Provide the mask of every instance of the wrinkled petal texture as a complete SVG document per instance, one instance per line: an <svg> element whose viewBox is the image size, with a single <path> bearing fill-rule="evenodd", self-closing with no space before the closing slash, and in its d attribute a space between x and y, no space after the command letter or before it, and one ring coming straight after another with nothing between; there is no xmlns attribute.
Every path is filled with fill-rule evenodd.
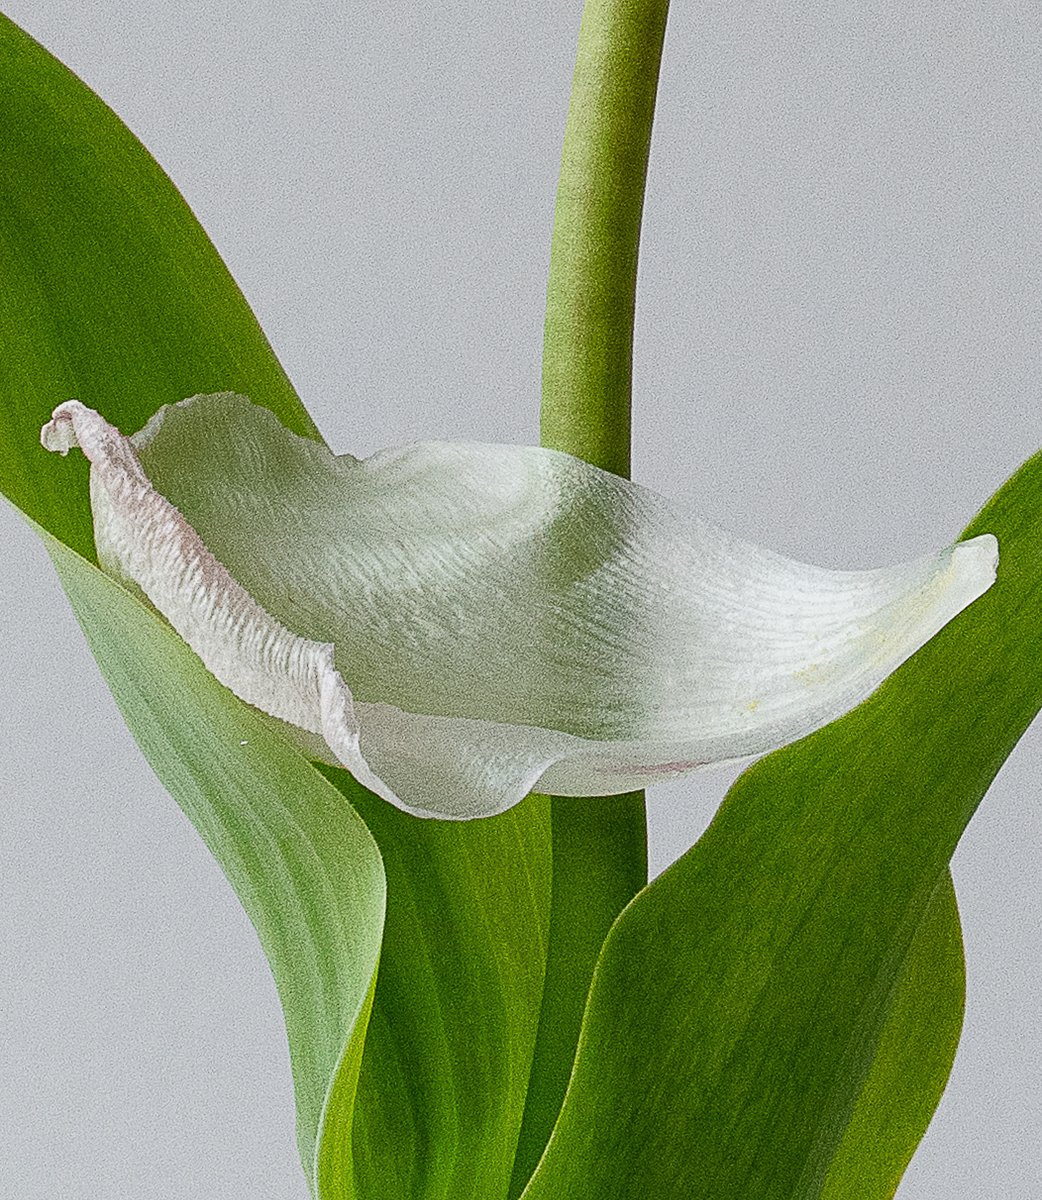
<svg viewBox="0 0 1042 1200"><path fill-rule="evenodd" d="M47 447L63 451L78 443L92 461L91 488L99 556L106 568L138 586L228 688L298 731L312 753L344 763L366 787L418 815L466 818L502 812L534 788L566 796L619 794L715 762L760 754L799 738L853 707L993 581L998 549L990 534L882 571L836 572L794 562L676 512L660 496L559 452L519 446L423 443L357 460L286 431L272 413L230 393L165 406L129 440L75 400L59 407L41 437Z"/></svg>

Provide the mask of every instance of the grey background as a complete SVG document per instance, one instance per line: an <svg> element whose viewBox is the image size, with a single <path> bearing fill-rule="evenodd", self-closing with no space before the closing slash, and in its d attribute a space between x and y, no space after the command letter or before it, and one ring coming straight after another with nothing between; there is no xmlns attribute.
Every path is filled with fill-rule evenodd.
<svg viewBox="0 0 1042 1200"><path fill-rule="evenodd" d="M981 503L1042 440L1039 406L1042 167L1042 16L1021 3L726 3L676 4L671 15L651 167L641 275L635 386L635 477L739 533L799 557L846 567L894 562L949 542ZM240 282L309 408L333 445L357 453L428 436L528 442L536 437L541 313L556 169L581 3L381 5L308 0L286 2L8 0L4 9L102 93L172 174ZM9 509L1 508L0 772L5 780L0 872L0 1195L36 1198L303 1199L307 1191L295 1157L288 1064L275 993L252 932L220 874L132 745L38 545ZM970 962L967 1034L943 1106L899 1192L900 1200L958 1196L1028 1200L1042 1193L1040 737L1032 730L1001 774L954 861ZM721 771L652 793L652 849L656 871L691 844L730 779Z"/></svg>

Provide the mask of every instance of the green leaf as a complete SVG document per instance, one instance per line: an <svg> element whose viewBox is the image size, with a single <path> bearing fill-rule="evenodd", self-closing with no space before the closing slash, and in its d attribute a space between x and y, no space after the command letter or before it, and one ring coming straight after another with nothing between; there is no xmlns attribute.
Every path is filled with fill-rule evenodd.
<svg viewBox="0 0 1042 1200"><path fill-rule="evenodd" d="M799 1200L821 1197L876 1053L889 1054L885 1025L895 984L960 835L995 774L1042 703L1042 455L1030 460L982 511L965 536L991 531L999 540L1001 556L997 584L906 663L865 704L825 729L757 763L736 782L702 841L630 904L609 935L596 970L570 1088L546 1155L525 1194L526 1200L649 1198ZM930 1055L917 1084L927 1097L936 1085L937 1059ZM951 918L932 937L952 938Z"/></svg>
<svg viewBox="0 0 1042 1200"><path fill-rule="evenodd" d="M95 395L113 420L133 430L163 401L231 379L304 435L315 431L235 284L180 195L131 133L82 83L6 18L0 18L0 120L5 132L0 154L0 486L37 524L114 693L155 770L207 841L259 931L283 1001L293 1060L300 1148L310 1177L323 1104L329 1092L322 1159L349 1136L353 1093L382 926L384 883L376 845L336 791L212 678L169 628L80 557L94 555L85 463L53 471L39 442L39 426L61 397Z"/></svg>
<svg viewBox="0 0 1042 1200"><path fill-rule="evenodd" d="M258 716L213 680L166 625L77 555L94 555L85 462L55 460L39 446L39 429L57 403L75 394L129 433L162 405L201 391L234 389L271 408L290 429L315 436L314 428L221 260L172 184L115 115L67 70L9 21L0 22L0 488L53 536L47 543L96 653L151 764L206 838L261 932L283 998L293 1053L301 1149L310 1179L317 1131L317 1191L323 1200L346 1200L355 1194L351 1125L356 1124L364 1196L393 1187L397 1172L412 1180L413 1196L438 1195L446 1177L458 1181L457 1194L490 1197L506 1191L538 1017L549 905L549 829L544 802L534 800L496 822L448 827L396 816L339 771L335 791ZM386 859L392 888L375 996L371 987L382 892L377 853L344 797L371 819ZM361 1116L355 1117L355 1078L362 1072ZM362 1050L369 1004L373 1042ZM240 740L256 758L252 772L244 762Z"/></svg>
<svg viewBox="0 0 1042 1200"><path fill-rule="evenodd" d="M93 553L85 462L53 471L39 442L40 429L57 403L72 396L90 402L126 432L136 431L161 404L204 391L233 389L272 409L287 426L304 435L318 435L232 278L174 185L119 119L75 76L5 17L0 17L0 308L0 393L4 401L0 428L0 490L59 539L89 558Z"/></svg>
<svg viewBox="0 0 1042 1200"><path fill-rule="evenodd" d="M314 1191L325 1200L348 1200L354 1193L344 1151L350 1144L355 1092L380 949L385 903L385 882L379 851L364 824L341 794L272 730L270 721L234 698L209 673L178 636L130 594L73 551L38 527L94 654L134 736L159 777L197 829L228 878L256 929L273 972L286 1020L298 1111L298 1144L305 1165L317 1159Z"/></svg>

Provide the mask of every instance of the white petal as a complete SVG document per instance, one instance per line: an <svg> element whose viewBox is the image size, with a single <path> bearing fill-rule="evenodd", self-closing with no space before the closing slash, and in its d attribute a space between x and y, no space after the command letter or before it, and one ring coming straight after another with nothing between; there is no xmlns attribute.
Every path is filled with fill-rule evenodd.
<svg viewBox="0 0 1042 1200"><path fill-rule="evenodd" d="M990 534L905 565L871 572L834 572L793 562L677 513L660 497L565 455L529 447L426 443L357 460L288 433L268 411L227 393L166 407L129 441L75 401L58 409L43 438L54 449L68 448L71 428L90 459L99 554L109 567L136 582L228 687L262 709L322 737L361 781L407 810L464 818L503 810L533 788L574 795L622 792L717 761L759 754L802 736L858 704L899 664L988 587L994 578L996 543Z"/></svg>
<svg viewBox="0 0 1042 1200"><path fill-rule="evenodd" d="M96 413L74 400L58 407L40 433L43 446L64 454L78 444L91 461L91 494L99 559L107 570L139 588L201 658L211 672L242 699L294 726L322 735L339 759L353 771L369 772L358 750L358 732L349 691L333 665L333 647L293 635L262 609L208 549L181 513L152 487L129 440Z"/></svg>

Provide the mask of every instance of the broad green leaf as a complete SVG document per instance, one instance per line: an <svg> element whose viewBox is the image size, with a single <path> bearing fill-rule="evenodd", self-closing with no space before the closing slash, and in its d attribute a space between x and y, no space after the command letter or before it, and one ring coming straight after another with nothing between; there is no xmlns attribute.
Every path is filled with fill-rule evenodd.
<svg viewBox="0 0 1042 1200"><path fill-rule="evenodd" d="M56 403L72 395L90 401L127 432L140 428L158 406L200 391L234 389L271 408L295 432L315 434L312 425L220 259L169 180L121 123L82 83L10 22L0 17L0 405L0 488L71 550L51 545L82 621L123 700L153 765L208 839L219 835L198 796L200 779L221 778L238 769L239 739L232 739L231 760L209 761L191 732L218 712L227 727L259 719L205 674L163 692L165 677L187 670L184 647L166 626L73 554L93 555L85 464L57 461L39 446L39 430ZM463 1180L484 1129L495 1143L472 1163L475 1195L505 1190L535 1026L549 891L549 835L543 805L534 801L497 826L446 829L418 822L380 822L381 808L344 775L337 779L344 831L355 830L343 796L371 809L396 887L381 954L387 980L372 999L376 1043L365 1066L364 1135L369 1175L388 1167L418 1181L413 1195L438 1194L444 1161ZM314 939L331 953L319 980L305 942L274 963L283 1000L295 1005L295 1069L302 1144L309 1176L318 1105L335 1067L318 1153L322 1200L345 1200L353 1194L350 1143L354 1073L361 1068L363 1016L352 1007L360 981L339 958L347 902L357 902L355 955L370 947L376 900L347 879L341 897L333 896L319 858L286 831L277 849L291 856ZM281 895L263 882L281 861L259 853L260 831L242 830L258 843L235 877L270 946L288 944ZM317 787L319 808L332 822L328 788L302 759L293 760L277 738L262 750L304 790ZM402 1069L423 1110L400 1117ZM333 988L338 978L343 990L321 1010L308 1000L311 989ZM209 797L231 824L247 821L228 797ZM429 946L430 962L413 980L414 940ZM345 1053L338 1066L332 1051L336 1021ZM427 1089L454 1099L427 1107ZM400 1121L408 1119L410 1134L399 1143ZM122 637L123 620L137 632ZM336 839L322 853L338 854Z"/></svg>
<svg viewBox="0 0 1042 1200"><path fill-rule="evenodd" d="M1001 558L996 586L907 662L862 706L822 731L757 763L737 781L702 840L628 907L606 940L594 978L569 1091L545 1156L525 1193L526 1200L738 1199L805 1200L820 1197L876 1052L886 1053L901 1017L888 1003L915 935L964 828L1002 762L1042 704L1042 455L1026 464L976 518L965 536L991 531L999 540ZM936 1091L936 1062L927 1060L917 1084L925 1097ZM951 939L950 920L930 936Z"/></svg>
<svg viewBox="0 0 1042 1200"><path fill-rule="evenodd" d="M49 468L38 434L57 402L74 396L96 405L127 432L139 429L160 404L202 391L234 389L271 408L287 426L304 435L318 435L233 280L174 185L114 113L61 64L5 17L0 16L0 375L3 417L0 427L0 488L17 506L82 555L93 554L84 462L60 472Z"/></svg>
<svg viewBox="0 0 1042 1200"><path fill-rule="evenodd" d="M383 886L376 849L327 783L212 679L169 629L78 556L94 554L84 463L54 472L39 442L39 425L60 395L96 395L112 419L133 430L161 399L232 378L302 434L315 431L235 284L176 189L118 118L64 67L4 17L0 20L0 346L0 488L54 536L47 544L97 654L152 765L204 836L261 933L285 1007L293 1057L300 1146L309 1176L321 1111L342 1048L348 1047L331 1093L328 1126L333 1143L348 1140L353 1087L382 916ZM208 722L251 729L260 764L252 774L232 755L214 756L215 738L202 736ZM290 831L293 808L311 796L317 797L310 821ZM323 958L325 970L298 979L304 950ZM352 880L332 897L330 872L349 865ZM344 957L346 907L353 907L352 960ZM239 806L244 796L272 807L254 815ZM293 780L296 799L272 791Z"/></svg>
<svg viewBox="0 0 1042 1200"><path fill-rule="evenodd" d="M385 880L379 852L363 822L343 796L273 730L270 723L219 685L180 638L134 597L69 548L39 528L97 660L131 730L158 775L203 838L235 890L258 933L277 986L286 1021L297 1102L299 1147L304 1164L316 1162L315 1195L338 1200L354 1196L344 1151L350 1144L355 1091L380 948L385 908Z"/></svg>

